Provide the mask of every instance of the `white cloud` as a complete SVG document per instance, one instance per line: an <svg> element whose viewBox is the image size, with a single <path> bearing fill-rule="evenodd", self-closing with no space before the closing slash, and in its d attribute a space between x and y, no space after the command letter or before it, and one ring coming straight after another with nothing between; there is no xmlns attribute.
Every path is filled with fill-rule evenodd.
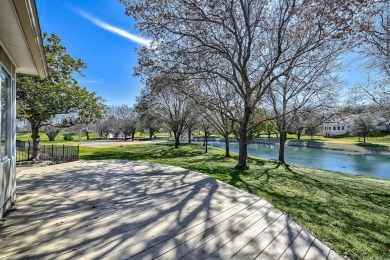
<svg viewBox="0 0 390 260"><path fill-rule="evenodd" d="M78 11L79 14L94 24L106 30L121 36L132 41L142 45L150 46L151 42L150 40L141 37L128 32L127 31L111 25L100 20L82 11Z"/></svg>
<svg viewBox="0 0 390 260"><path fill-rule="evenodd" d="M96 79L98 80L90 79L81 79L77 81L82 84L99 84L103 82L105 80L103 79Z"/></svg>

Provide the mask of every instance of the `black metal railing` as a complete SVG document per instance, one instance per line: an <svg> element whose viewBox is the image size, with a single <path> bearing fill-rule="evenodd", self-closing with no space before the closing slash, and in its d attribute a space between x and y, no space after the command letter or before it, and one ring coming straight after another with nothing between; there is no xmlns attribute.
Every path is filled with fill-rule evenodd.
<svg viewBox="0 0 390 260"><path fill-rule="evenodd" d="M31 143L27 141L23 141L17 140L16 143L17 150L16 151L16 158L17 162L25 161L29 161L33 159L33 155L34 155L38 152L39 154L39 160L51 161L55 164L68 162L77 161L79 157L79 146L54 145L40 145L38 151L34 150Z"/></svg>

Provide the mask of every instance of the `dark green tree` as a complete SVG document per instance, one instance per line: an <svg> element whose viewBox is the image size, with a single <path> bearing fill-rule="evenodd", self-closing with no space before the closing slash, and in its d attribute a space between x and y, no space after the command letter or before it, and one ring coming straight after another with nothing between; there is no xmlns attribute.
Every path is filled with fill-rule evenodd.
<svg viewBox="0 0 390 260"><path fill-rule="evenodd" d="M44 40L44 48L48 70L48 76L44 79L23 75L19 75L17 80L18 84L17 89L17 119L26 120L31 124L31 128L34 152L31 159L39 159L39 144L40 140L39 131L40 127L48 125L59 127L65 127L73 125L77 123L87 123L96 119L102 116L104 107L102 98L80 86L74 76L76 74L83 76L81 69L87 68L85 64L81 59L75 59L68 54L66 48L62 45L59 37L53 34L49 36L46 32L43 36ZM61 121L53 125L51 120L58 115L65 115Z"/></svg>
<svg viewBox="0 0 390 260"><path fill-rule="evenodd" d="M149 134L149 139L152 140L154 133L159 130L162 125L160 111L157 110L155 104L156 95L149 90L151 89L142 89L140 96L137 97L137 101L135 105L135 111L137 112L139 120L139 127L141 131L148 130Z"/></svg>

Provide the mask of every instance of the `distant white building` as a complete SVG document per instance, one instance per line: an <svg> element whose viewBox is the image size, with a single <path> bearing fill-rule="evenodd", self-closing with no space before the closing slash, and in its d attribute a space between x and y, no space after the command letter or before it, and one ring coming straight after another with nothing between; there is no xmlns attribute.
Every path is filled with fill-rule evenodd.
<svg viewBox="0 0 390 260"><path fill-rule="evenodd" d="M345 134L349 132L352 124L348 121L340 120L339 121L335 121L327 122L324 123L323 126L322 132L323 136L328 137L332 137Z"/></svg>
<svg viewBox="0 0 390 260"><path fill-rule="evenodd" d="M386 120L382 118L380 118L377 122L376 127L377 127L379 131L384 132L390 132L390 121Z"/></svg>
<svg viewBox="0 0 390 260"><path fill-rule="evenodd" d="M349 133L352 126L357 115L353 115L346 119L338 118L334 118L330 121L325 122L323 125L322 131L322 135L326 137L332 137ZM374 119L375 125L378 130L378 131L385 132L389 132L390 130L390 122L387 121L382 118L378 118L380 119Z"/></svg>
<svg viewBox="0 0 390 260"><path fill-rule="evenodd" d="M124 140L125 138L125 137L124 133L121 133L119 134L117 139L120 140ZM115 135L113 133L109 133L107 137L109 139L115 139Z"/></svg>

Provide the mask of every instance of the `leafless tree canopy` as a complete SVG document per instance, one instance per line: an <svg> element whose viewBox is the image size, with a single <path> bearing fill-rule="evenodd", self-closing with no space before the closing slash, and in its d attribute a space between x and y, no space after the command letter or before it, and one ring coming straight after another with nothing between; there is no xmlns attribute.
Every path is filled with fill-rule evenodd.
<svg viewBox="0 0 390 260"><path fill-rule="evenodd" d="M216 78L223 80L238 99L241 112L237 120L239 127L238 136L240 147L238 168L242 169L246 168L247 148L251 119L270 88L280 79L302 63L318 64L327 54L326 50L338 44L337 49L348 46L358 32L368 27L370 15L374 13L376 0L310 0L213 0L209 1L187 0L121 0L126 6L126 13L134 17L141 32L154 40L151 46L141 50L140 65L137 72L148 80L153 79L156 73L176 75L178 79L192 80Z"/></svg>
<svg viewBox="0 0 390 260"><path fill-rule="evenodd" d="M369 66L379 69L379 71L384 73L390 79L390 3L387 3L382 6L384 8L374 17L376 18L375 22L372 27L366 31L365 37L367 45L364 49L364 54L369 60Z"/></svg>

